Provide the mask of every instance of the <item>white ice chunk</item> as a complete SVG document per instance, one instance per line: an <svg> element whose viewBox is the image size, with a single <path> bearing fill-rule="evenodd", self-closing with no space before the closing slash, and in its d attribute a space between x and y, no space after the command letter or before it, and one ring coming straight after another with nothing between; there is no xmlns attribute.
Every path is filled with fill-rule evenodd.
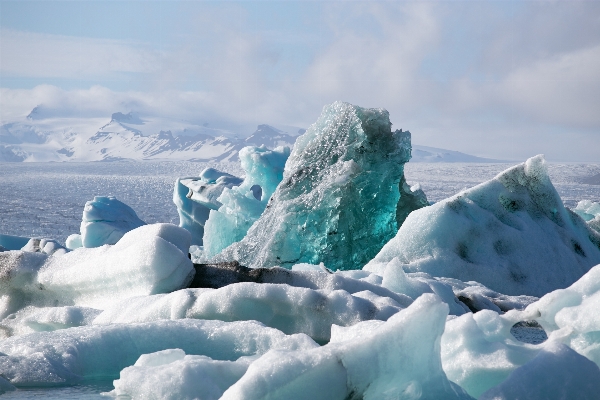
<svg viewBox="0 0 600 400"><path fill-rule="evenodd" d="M11 314L28 305L29 303L38 301L42 295L42 291L36 279L38 271L46 261L48 257L45 253L20 251L5 251L0 253L0 320Z"/></svg>
<svg viewBox="0 0 600 400"><path fill-rule="evenodd" d="M84 209L80 228L82 245L88 248L101 246L105 244L116 244L124 234L129 231L144 225L146 223L140 219L132 208L117 199L113 196L95 196L94 200L86 202Z"/></svg>
<svg viewBox="0 0 600 400"><path fill-rule="evenodd" d="M479 400L506 400L521 399L534 400L587 399L591 400L597 399L600 392L600 370L598 366L586 358L580 355L565 345L555 342L550 342L530 361L512 372L508 378L499 385L489 390L479 397Z"/></svg>
<svg viewBox="0 0 600 400"><path fill-rule="evenodd" d="M101 310L83 307L68 306L62 307L37 307L29 306L11 315L0 321L0 332L4 332L5 336L16 336L34 332L45 331L50 331L67 328L88 325L101 313Z"/></svg>
<svg viewBox="0 0 600 400"><path fill-rule="evenodd" d="M77 248L83 247L82 238L83 237L79 234L72 234L67 237L66 242L66 247L71 250L73 250Z"/></svg>
<svg viewBox="0 0 600 400"><path fill-rule="evenodd" d="M271 349L290 350L306 350L319 346L307 336L302 334L288 336L277 330L253 321L227 323L227 322L185 319L174 321L166 320L137 324L119 324L79 327L49 332L40 332L11 338L0 341L0 372L16 387L67 384L73 384L85 379L105 379L116 378L122 369L135 363L141 355L168 349L180 348L188 354L205 355L217 360L236 360L241 357L262 354Z"/></svg>
<svg viewBox="0 0 600 400"><path fill-rule="evenodd" d="M38 275L38 283L44 287L47 297L53 296L60 305L72 305L85 306L102 309L114 302L133 296L170 292L186 286L193 277L194 271L192 263L186 255L190 244L190 234L186 230L170 224L155 224L140 227L125 234L115 246L106 245L98 248L79 248L60 257L51 257Z"/></svg>
<svg viewBox="0 0 600 400"><path fill-rule="evenodd" d="M188 318L232 321L243 320L255 320L288 334L297 333L305 333L320 342L328 342L332 323L343 326L352 325L360 321L375 319L385 320L403 308L396 301L388 297L381 297L369 291L361 291L352 295L343 290L317 290L280 284L262 284L245 282L230 285L217 289L187 289L164 295L146 296L126 299L107 309L94 320L94 324L125 323L150 321L158 319L171 319Z"/></svg>
<svg viewBox="0 0 600 400"><path fill-rule="evenodd" d="M223 399L280 399L284 398L307 399L333 399L362 398L366 400L388 398L463 399L471 398L460 388L448 380L441 366L439 340L444 328L448 307L434 295L426 294L417 299L411 306L395 315L372 331L369 336L335 342L315 349L291 352L271 351L252 363L243 377L223 394Z"/></svg>
<svg viewBox="0 0 600 400"><path fill-rule="evenodd" d="M425 272L437 277L455 278L465 282L475 281L503 294L541 296L558 288L565 287L574 282L600 261L600 235L588 227L585 222L574 213L566 209L549 179L543 157L536 156L499 174L493 179L430 206L411 212L395 236L364 269L381 274L387 263L397 257L406 272Z"/></svg>
<svg viewBox="0 0 600 400"><path fill-rule="evenodd" d="M232 361L214 360L207 356L187 355L180 349L170 349L154 353L142 355L134 365L121 371L119 379L114 381L115 390L111 394L124 397L128 396L135 399L148 398L182 400L188 399L213 400L219 399L225 390L236 382L246 371L252 359L245 357Z"/></svg>

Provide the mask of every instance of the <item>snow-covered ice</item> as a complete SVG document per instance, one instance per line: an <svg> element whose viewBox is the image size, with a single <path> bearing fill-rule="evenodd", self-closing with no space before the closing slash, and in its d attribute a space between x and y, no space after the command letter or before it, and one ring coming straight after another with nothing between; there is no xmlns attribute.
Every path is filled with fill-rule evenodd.
<svg viewBox="0 0 600 400"><path fill-rule="evenodd" d="M542 156L536 156L499 174L495 178L428 207L423 208L411 213L394 238L388 242L365 268L371 271L380 271L392 258L397 258L406 270L426 272L435 276L455 278L464 281L477 281L501 293L513 295L522 294L540 296L553 290L573 283L593 266L600 263L600 235L588 227L578 215L565 208L547 173L545 161Z"/></svg>

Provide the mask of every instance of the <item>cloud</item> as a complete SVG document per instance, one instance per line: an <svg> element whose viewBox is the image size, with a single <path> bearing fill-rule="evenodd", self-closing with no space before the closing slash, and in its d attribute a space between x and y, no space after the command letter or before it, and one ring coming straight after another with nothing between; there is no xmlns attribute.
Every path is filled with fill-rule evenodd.
<svg viewBox="0 0 600 400"><path fill-rule="evenodd" d="M187 12L175 39L156 44L47 35L1 30L2 61L1 76L71 77L96 79L99 85L79 90L65 90L45 85L26 91L2 89L2 119L27 114L36 104L46 104L58 113L85 116L132 110L194 121L217 120L248 126L260 123L287 124L305 127L315 121L324 105L338 99L367 107L386 107L396 127L412 130L414 143L448 148L496 158L524 158L544 151L552 159L600 159L600 149L585 143L597 143L600 132L600 23L598 2L332 2L311 4L310 23L290 29L274 28L268 18L258 19L243 3L202 3L201 10ZM111 90L111 81L125 77L142 81L136 91Z"/></svg>
<svg viewBox="0 0 600 400"><path fill-rule="evenodd" d="M6 77L16 76L21 77L64 78L77 79L105 77L115 73L151 73L159 70L162 63L162 55L156 50L149 48L145 44L125 41L68 36L27 32L3 28L0 31L0 44L2 55L0 62L0 73Z"/></svg>

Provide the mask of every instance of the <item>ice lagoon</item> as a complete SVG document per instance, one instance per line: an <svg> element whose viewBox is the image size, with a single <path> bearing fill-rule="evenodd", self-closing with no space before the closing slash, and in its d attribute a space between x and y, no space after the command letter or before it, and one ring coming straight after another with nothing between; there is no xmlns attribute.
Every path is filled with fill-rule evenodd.
<svg viewBox="0 0 600 400"><path fill-rule="evenodd" d="M197 176L207 165L241 177L240 167L233 164L158 163L2 164L1 234L51 237L63 243L68 235L79 231L84 204L98 195L113 195L131 207L147 225L124 234L117 244L59 254L4 252L3 325L5 339L0 340L0 390L12 389L7 380L18 387L45 386L41 389L8 391L5 398L33 398L38 394L58 398L90 398L109 390L124 398L367 398L594 398L600 389L598 303L599 283L597 238L584 221L563 207L573 208L583 199L580 212L592 212L600 196L600 186L583 183L600 172L600 165L570 164L547 164L539 157L498 176L514 164L404 164L404 173L409 184L419 183L433 206L417 210L364 270L327 272L323 266L301 263L286 269L248 270L233 265L215 286L193 286L194 267L185 254L193 238L186 230L153 222L179 222L172 200L175 177ZM561 263L532 266L533 286L514 272L514 263L536 252L505 240L511 235L495 229L495 219L538 240L557 240L557 260L576 260L580 265L575 274L540 286L534 276L560 276ZM460 274L490 256L510 271L514 280L494 288L495 279L485 287ZM454 217L456 242L432 241L409 232L421 217L434 222ZM347 163L340 152L341 165L325 164L317 170L331 167L335 185L345 186L355 178L360 182L361 163ZM526 320L538 323L516 331L516 336L530 336L526 343L515 339L513 325ZM429 251L431 261L414 250L425 248L417 241L439 243ZM460 267L454 276L438 274L444 263ZM477 238L500 232L500 237L488 243ZM544 342L536 339L542 327L550 338ZM461 247L461 232L472 238ZM358 118L369 117L369 111L357 111ZM282 177L300 176L290 169ZM542 239L551 227L557 231ZM89 264L96 267L80 275Z"/></svg>

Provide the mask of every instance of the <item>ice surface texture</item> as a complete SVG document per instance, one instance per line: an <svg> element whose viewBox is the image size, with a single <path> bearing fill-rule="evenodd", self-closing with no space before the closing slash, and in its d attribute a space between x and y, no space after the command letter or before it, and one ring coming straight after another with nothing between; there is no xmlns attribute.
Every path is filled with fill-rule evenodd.
<svg viewBox="0 0 600 400"><path fill-rule="evenodd" d="M241 164L245 172L245 178L240 186L224 189L218 200L222 204L218 210L211 210L210 215L205 225L205 232L204 245L205 257L212 257L231 244L240 241L246 234L251 225L260 217L276 188L283 178L283 174L285 163L291 153L288 147L279 147L273 150L269 150L264 147L257 147L249 146L242 149L239 153Z"/></svg>
<svg viewBox="0 0 600 400"><path fill-rule="evenodd" d="M101 309L117 301L134 296L171 292L187 286L194 276L193 263L187 258L187 250L190 244L190 234L186 230L170 224L146 225L126 233L116 245L107 245L97 248L80 248L67 253L56 253L50 256L42 252L18 251L6 251L0 253L0 319L29 306L43 307L52 306L86 306Z"/></svg>
<svg viewBox="0 0 600 400"><path fill-rule="evenodd" d="M98 247L107 244L116 244L126 232L147 224L139 218L133 209L113 196L95 196L94 200L86 202L80 229L81 235L80 239L73 235L69 236L67 243L68 247L72 249L82 246L88 248Z"/></svg>
<svg viewBox="0 0 600 400"><path fill-rule="evenodd" d="M192 245L203 245L203 240L206 220L209 218L210 211L218 209L222 204L217 200L225 188L231 188L240 184L242 180L232 175L217 170L213 168L205 168L198 177L181 178L176 180L173 196L173 201L177 207L180 221L179 226L187 230L192 234Z"/></svg>
<svg viewBox="0 0 600 400"><path fill-rule="evenodd" d="M511 295L524 294L538 296L573 283L592 267L600 262L600 235L593 231L576 214L565 208L549 179L543 157L537 156L500 174L493 179L433 205L411 213L396 235L365 268L372 271L380 270L384 264L397 257L406 271L423 271L435 276L455 278L464 281L477 281L496 291Z"/></svg>
<svg viewBox="0 0 600 400"><path fill-rule="evenodd" d="M325 107L319 119L298 139L286 164L282 181L271 198L263 214L249 230L245 238L223 250L214 261L236 261L251 267L267 267L280 266L288 268L297 263L323 264L333 270L362 268L398 230L397 211L404 165L410 158L410 132L392 131L388 112L382 109L365 109L338 101Z"/></svg>
<svg viewBox="0 0 600 400"><path fill-rule="evenodd" d="M175 321L158 321L139 324L120 324L80 327L50 332L39 332L0 341L0 371L14 386L45 386L73 384L85 379L98 379L117 378L120 370L134 363L141 355L171 348L180 348L191 354L205 355L218 360L235 360L240 357L262 354L273 348L284 350L312 349L318 345L304 334L288 336L277 330L253 321L227 323L220 321L204 321L187 319Z"/></svg>
<svg viewBox="0 0 600 400"><path fill-rule="evenodd" d="M600 203L587 200L581 200L573 210L575 212L587 222L588 226L600 233Z"/></svg>

